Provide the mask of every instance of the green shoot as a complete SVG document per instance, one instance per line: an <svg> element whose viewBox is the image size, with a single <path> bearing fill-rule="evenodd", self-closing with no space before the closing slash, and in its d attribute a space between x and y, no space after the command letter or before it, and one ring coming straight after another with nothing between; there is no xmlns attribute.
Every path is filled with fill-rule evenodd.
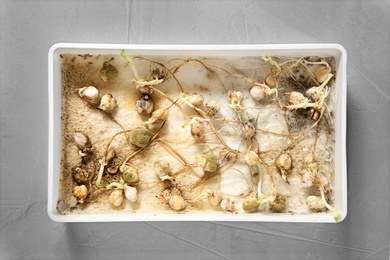
<svg viewBox="0 0 390 260"><path fill-rule="evenodd" d="M126 183L125 185L125 181L121 178L120 182L119 183L117 182L113 182L110 184L106 186L106 189L116 188L119 189L125 189Z"/></svg>
<svg viewBox="0 0 390 260"><path fill-rule="evenodd" d="M136 68L133 62L132 57L128 57L125 52L123 48L120 53L121 56L127 60L130 65L137 80L140 80L141 78L138 73Z"/></svg>
<svg viewBox="0 0 390 260"><path fill-rule="evenodd" d="M335 221L338 222L341 216L341 213L338 208L332 207L331 204L330 206L326 200L324 193L324 188L322 184L320 184L320 188L321 196L322 200L325 205L326 208L334 212L335 213L334 218Z"/></svg>

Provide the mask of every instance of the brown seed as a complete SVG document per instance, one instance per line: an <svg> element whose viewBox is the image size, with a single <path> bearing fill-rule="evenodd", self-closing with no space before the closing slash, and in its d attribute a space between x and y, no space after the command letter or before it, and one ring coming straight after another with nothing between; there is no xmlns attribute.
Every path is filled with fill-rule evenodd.
<svg viewBox="0 0 390 260"><path fill-rule="evenodd" d="M209 100L205 105L205 109L208 116L213 116L219 112L220 108L219 104L215 101L213 100Z"/></svg>
<svg viewBox="0 0 390 260"><path fill-rule="evenodd" d="M189 102L196 107L200 106L203 103L204 99L202 95L195 93L194 93L190 95Z"/></svg>
<svg viewBox="0 0 390 260"><path fill-rule="evenodd" d="M204 129L202 125L199 121L195 120L191 125L191 135L192 135L194 139L199 139L203 136L204 132Z"/></svg>

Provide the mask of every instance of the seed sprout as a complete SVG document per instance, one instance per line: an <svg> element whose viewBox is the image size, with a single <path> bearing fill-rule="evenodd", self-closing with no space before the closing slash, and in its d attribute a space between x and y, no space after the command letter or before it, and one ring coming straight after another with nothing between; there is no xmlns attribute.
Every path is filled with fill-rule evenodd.
<svg viewBox="0 0 390 260"><path fill-rule="evenodd" d="M74 196L78 199L79 203L84 203L84 201L88 195L88 190L86 186L84 185L79 185L81 186L76 186L73 191Z"/></svg>
<svg viewBox="0 0 390 260"><path fill-rule="evenodd" d="M123 202L124 198L123 199L123 194L122 190L116 190L112 191L109 197L109 201L112 206L117 207L121 206Z"/></svg>
<svg viewBox="0 0 390 260"><path fill-rule="evenodd" d="M326 199L325 196L325 189L323 185L322 181L318 180L319 183L318 183L321 195L322 200L326 208L333 212L334 212L334 219L337 223L340 218L341 216L340 210L330 205L329 204Z"/></svg>
<svg viewBox="0 0 390 260"><path fill-rule="evenodd" d="M100 103L101 95L99 91L96 87L92 86L90 86L86 87L80 88L78 92L79 96L85 100L90 104L94 106L98 106Z"/></svg>
<svg viewBox="0 0 390 260"><path fill-rule="evenodd" d="M198 120L193 120L191 124L191 134L194 139L200 139L204 134L204 129L202 123Z"/></svg>
<svg viewBox="0 0 390 260"><path fill-rule="evenodd" d="M228 212L233 212L234 210L235 203L229 198L225 198L222 200L220 205L222 210Z"/></svg>
<svg viewBox="0 0 390 260"><path fill-rule="evenodd" d="M281 213L279 212L284 212L286 207L286 200L284 196L280 194L277 194L274 200L275 201L269 202L270 209L271 211Z"/></svg>
<svg viewBox="0 0 390 260"><path fill-rule="evenodd" d="M73 178L77 183L78 184L87 184L90 180L89 175L86 169L84 169L80 167L75 167L72 172Z"/></svg>
<svg viewBox="0 0 390 260"><path fill-rule="evenodd" d="M84 151L86 149L91 148L91 143L87 135L83 133L79 132L78 132L74 134L73 138L76 145L80 150Z"/></svg>
<svg viewBox="0 0 390 260"><path fill-rule="evenodd" d="M192 93L194 94L189 95L188 100L188 102L195 106L196 107L197 107L203 104L204 99L203 96L196 93Z"/></svg>
<svg viewBox="0 0 390 260"><path fill-rule="evenodd" d="M241 111L242 107L241 106L241 102L243 98L243 94L239 91L233 90L229 90L228 93L229 103L229 107L237 111Z"/></svg>
<svg viewBox="0 0 390 260"><path fill-rule="evenodd" d="M256 198L261 204L267 202L271 197L271 196L267 194L263 194L262 189L263 182L264 178L264 172L265 170L264 163L259 157L257 153L253 151L250 151L245 154L244 159L245 159L245 163L249 166L253 173L259 173L259 176L257 193L252 194L256 194Z"/></svg>
<svg viewBox="0 0 390 260"><path fill-rule="evenodd" d="M126 182L126 183L130 184L138 182L139 178L138 171L135 167L127 165L123 165L120 167L120 171L122 174L123 178Z"/></svg>
<svg viewBox="0 0 390 260"><path fill-rule="evenodd" d="M263 86L255 85L256 86L252 86L249 91L252 98L258 101L259 101L265 98L267 95L266 91L267 91Z"/></svg>
<svg viewBox="0 0 390 260"><path fill-rule="evenodd" d="M117 102L115 98L110 94L106 94L102 96L99 107L102 110L106 112L112 112L117 106Z"/></svg>
<svg viewBox="0 0 390 260"><path fill-rule="evenodd" d="M209 100L205 105L205 110L208 116L210 116L210 117L215 115L219 112L220 108L220 106L217 102L213 100Z"/></svg>
<svg viewBox="0 0 390 260"><path fill-rule="evenodd" d="M207 154L205 155L200 157L196 157L197 160L199 160L201 166L204 172L209 173L213 173L217 171L219 166L219 162L217 157L215 155L211 154Z"/></svg>
<svg viewBox="0 0 390 260"><path fill-rule="evenodd" d="M154 108L154 103L150 96L151 95L144 94L136 101L135 108L138 113L142 115L148 115L152 113Z"/></svg>
<svg viewBox="0 0 390 260"><path fill-rule="evenodd" d="M291 105L298 105L304 103L308 103L309 101L303 94L299 92L294 91L290 93L290 97L289 102Z"/></svg>
<svg viewBox="0 0 390 260"><path fill-rule="evenodd" d="M186 206L184 198L182 197L180 191L177 189L175 188L171 190L167 200L170 207L172 209L176 211L180 211L184 210Z"/></svg>
<svg viewBox="0 0 390 260"><path fill-rule="evenodd" d="M309 209L321 209L325 207L325 204L321 197L313 196L308 196L306 200L306 204L311 208Z"/></svg>
<svg viewBox="0 0 390 260"><path fill-rule="evenodd" d="M260 202L258 201L258 197L256 193L251 193L250 195L246 197L242 205L243 210L249 213L253 213L257 211L260 205Z"/></svg>
<svg viewBox="0 0 390 260"><path fill-rule="evenodd" d="M124 190L125 196L129 201L134 203L135 202L138 200L138 191L135 187L129 186L125 186L125 189Z"/></svg>
<svg viewBox="0 0 390 260"><path fill-rule="evenodd" d="M213 206L217 206L221 204L222 199L223 199L221 194L219 192L208 189L206 192L209 204Z"/></svg>
<svg viewBox="0 0 390 260"><path fill-rule="evenodd" d="M143 124L149 129L152 130L160 129L166 121L168 116L168 110L166 109L158 109L154 111L148 121Z"/></svg>

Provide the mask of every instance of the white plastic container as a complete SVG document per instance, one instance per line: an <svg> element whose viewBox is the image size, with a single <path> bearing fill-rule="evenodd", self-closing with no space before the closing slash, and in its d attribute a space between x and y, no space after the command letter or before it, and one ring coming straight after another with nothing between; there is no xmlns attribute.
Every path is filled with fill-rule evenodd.
<svg viewBox="0 0 390 260"><path fill-rule="evenodd" d="M258 215L244 214L170 214L158 215L154 214L72 215L62 215L58 213L56 208L59 191L59 185L61 150L61 67L59 54L63 53L82 54L118 54L121 49L125 49L129 55L166 55L173 56L177 55L190 56L240 56L238 57L267 55L276 56L334 56L336 76L335 84L336 92L335 121L335 184L334 188L335 206L342 212L339 222L346 218L347 212L347 184L346 149L346 117L347 83L346 66L347 56L346 51L340 44L299 44L289 45L285 44L277 45L140 45L88 44L76 44L60 43L52 46L49 52L49 86L48 90L49 96L49 145L48 168L48 213L51 219L58 222L94 222L159 221L248 221L291 222L304 222L308 223L321 222L335 223L333 216L326 214L309 214L305 215L277 214Z"/></svg>

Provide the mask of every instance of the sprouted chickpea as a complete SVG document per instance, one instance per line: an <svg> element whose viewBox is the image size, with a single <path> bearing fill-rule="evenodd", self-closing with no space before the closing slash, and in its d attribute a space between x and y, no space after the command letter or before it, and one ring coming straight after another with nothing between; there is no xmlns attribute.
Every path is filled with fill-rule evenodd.
<svg viewBox="0 0 390 260"><path fill-rule="evenodd" d="M79 132L78 132L73 135L73 139L76 145L81 151L81 155L84 156L85 156L85 154L86 150L91 148L91 143L89 138L86 134Z"/></svg>
<svg viewBox="0 0 390 260"><path fill-rule="evenodd" d="M77 167L73 169L72 172L73 179L79 184L87 184L90 180L89 175L87 171L87 170L80 167Z"/></svg>
<svg viewBox="0 0 390 260"><path fill-rule="evenodd" d="M287 154L283 153L277 157L275 164L281 175L283 180L288 184L290 184L289 179L288 181L287 176L291 174L292 164L292 160L290 156Z"/></svg>
<svg viewBox="0 0 390 260"><path fill-rule="evenodd" d="M166 78L167 74L166 70L162 68L156 67L154 68L153 68L151 72L151 76L153 79L164 80Z"/></svg>
<svg viewBox="0 0 390 260"><path fill-rule="evenodd" d="M204 172L209 173L213 173L217 171L219 166L219 161L218 159L215 155L211 154L207 154L205 155L200 157L196 157L197 160L199 160L201 166Z"/></svg>
<svg viewBox="0 0 390 260"><path fill-rule="evenodd" d="M137 85L136 88L140 93L150 95L153 93L153 88L149 86L143 86L143 85L141 86Z"/></svg>
<svg viewBox="0 0 390 260"><path fill-rule="evenodd" d="M197 140L198 139L202 138L204 134L204 128L202 124L202 122L208 121L199 117L193 117L191 121L188 123L184 123L182 126L182 128L184 128L188 125L192 126L190 132L193 138Z"/></svg>
<svg viewBox="0 0 390 260"><path fill-rule="evenodd" d="M135 167L128 165L123 165L120 167L120 171L122 174L123 178L126 182L126 183L130 184L138 182L139 178L138 171Z"/></svg>
<svg viewBox="0 0 390 260"><path fill-rule="evenodd" d="M220 110L220 106L217 102L213 100L209 100L205 105L205 109L206 113L208 116L212 116L216 115L219 111Z"/></svg>
<svg viewBox="0 0 390 260"><path fill-rule="evenodd" d="M144 147L148 144L151 139L153 135L148 129L144 128L137 128L135 129L134 129L130 132L129 137L130 143L139 148L143 148Z"/></svg>
<svg viewBox="0 0 390 260"><path fill-rule="evenodd" d="M299 92L294 91L290 93L289 103L292 105L298 105L302 103L308 102L307 98L301 93Z"/></svg>
<svg viewBox="0 0 390 260"><path fill-rule="evenodd" d="M229 198L224 198L221 202L220 206L223 211L232 212L234 211L234 207L235 205L234 201L233 201Z"/></svg>
<svg viewBox="0 0 390 260"><path fill-rule="evenodd" d="M124 190L125 196L129 201L134 203L135 202L138 200L138 191L135 187L129 186L125 186L125 189Z"/></svg>
<svg viewBox="0 0 390 260"><path fill-rule="evenodd" d="M113 56L110 60L104 62L102 67L100 70L100 77L102 81L107 83L110 82L115 82L118 76L118 69L110 63L114 60Z"/></svg>
<svg viewBox="0 0 390 260"><path fill-rule="evenodd" d="M99 108L105 112L112 112L117 106L117 100L110 94L106 94L102 96L100 103Z"/></svg>
<svg viewBox="0 0 390 260"><path fill-rule="evenodd" d="M143 124L150 129L154 129L153 130L161 128L167 119L168 115L168 110L166 109L158 109L153 112L151 117Z"/></svg>
<svg viewBox="0 0 390 260"><path fill-rule="evenodd" d="M229 103L229 107L237 111L239 111L242 109L241 104L241 102L243 98L243 94L239 91L233 90L229 90L228 93Z"/></svg>
<svg viewBox="0 0 390 260"><path fill-rule="evenodd" d="M325 207L325 204L321 197L319 197L311 195L312 196L308 196L306 200L306 204L308 205L310 209L321 209Z"/></svg>
<svg viewBox="0 0 390 260"><path fill-rule="evenodd" d="M152 113L154 108L154 103L150 96L151 95L143 94L136 102L135 108L138 113L142 115L148 115Z"/></svg>
<svg viewBox="0 0 390 260"><path fill-rule="evenodd" d="M201 122L197 120L194 120L191 124L191 134L194 139L198 139L202 138L204 134L204 130L203 126Z"/></svg>
<svg viewBox="0 0 390 260"><path fill-rule="evenodd" d="M178 211L184 210L186 206L184 198L182 197L180 192L178 189L174 188L173 188L170 193L167 201L171 209Z"/></svg>
<svg viewBox="0 0 390 260"><path fill-rule="evenodd" d="M73 190L73 192L74 196L78 199L79 203L84 203L84 201L88 195L88 190L86 186L84 185L79 185L81 186L76 186Z"/></svg>
<svg viewBox="0 0 390 260"><path fill-rule="evenodd" d="M249 91L253 99L259 101L265 98L267 95L266 91L267 91L263 86L255 85L251 87Z"/></svg>
<svg viewBox="0 0 390 260"><path fill-rule="evenodd" d="M243 210L249 213L253 213L257 211L260 205L260 202L259 202L257 193L252 193L248 196L247 196L242 204L242 206Z"/></svg>
<svg viewBox="0 0 390 260"><path fill-rule="evenodd" d="M203 104L204 99L202 95L195 93L191 94L188 98L188 101L193 105L196 107L197 107Z"/></svg>
<svg viewBox="0 0 390 260"><path fill-rule="evenodd" d="M109 201L112 206L117 207L121 206L123 202L124 198L123 199L123 194L122 190L115 190L110 194L109 199Z"/></svg>
<svg viewBox="0 0 390 260"><path fill-rule="evenodd" d="M96 87L92 86L87 86L89 87L84 87L79 89L78 93L81 98L82 98L90 104L94 106L98 106L100 103L101 95L99 91Z"/></svg>
<svg viewBox="0 0 390 260"><path fill-rule="evenodd" d="M169 163L168 162L159 160L154 162L154 168L156 175L161 181L168 180L172 180L172 176L170 176L172 173L172 169Z"/></svg>
<svg viewBox="0 0 390 260"><path fill-rule="evenodd" d="M221 204L222 199L223 199L221 194L219 192L208 189L206 192L209 204L213 206L217 206Z"/></svg>
<svg viewBox="0 0 390 260"><path fill-rule="evenodd" d="M274 201L270 202L269 201L270 210L274 212L280 213L285 211L286 205L286 200L284 196L278 193L277 193L275 198Z"/></svg>

